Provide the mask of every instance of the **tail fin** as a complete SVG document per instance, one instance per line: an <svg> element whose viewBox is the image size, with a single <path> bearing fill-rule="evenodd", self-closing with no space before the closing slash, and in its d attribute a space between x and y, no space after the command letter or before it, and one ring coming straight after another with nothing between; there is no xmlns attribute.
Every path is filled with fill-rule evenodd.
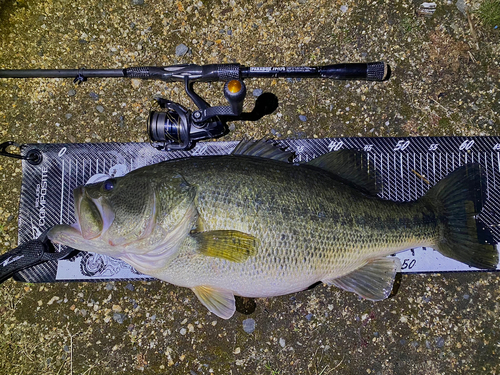
<svg viewBox="0 0 500 375"><path fill-rule="evenodd" d="M436 249L443 255L457 260L474 267L484 269L495 269L499 260L499 255L491 234L484 224L474 218L481 210L486 199L486 178L480 164L468 164L457 169L430 189L425 197L433 207L439 221L440 233Z"/></svg>

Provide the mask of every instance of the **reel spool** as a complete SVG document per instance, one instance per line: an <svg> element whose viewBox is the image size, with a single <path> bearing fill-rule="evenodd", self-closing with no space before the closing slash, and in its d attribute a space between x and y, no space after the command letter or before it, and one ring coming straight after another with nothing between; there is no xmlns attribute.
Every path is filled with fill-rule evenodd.
<svg viewBox="0 0 500 375"><path fill-rule="evenodd" d="M246 118L242 112L243 104L246 94L246 87L242 80L233 80L226 82L224 88L224 94L230 106L220 106L212 107L194 92L192 83L187 82L185 86L186 92L195 103L199 109L193 112L179 104L169 100L161 98L155 99L162 110L151 110L147 122L147 130L152 146L160 150L186 150L191 148L197 140L216 138L228 133L227 120L240 120Z"/></svg>

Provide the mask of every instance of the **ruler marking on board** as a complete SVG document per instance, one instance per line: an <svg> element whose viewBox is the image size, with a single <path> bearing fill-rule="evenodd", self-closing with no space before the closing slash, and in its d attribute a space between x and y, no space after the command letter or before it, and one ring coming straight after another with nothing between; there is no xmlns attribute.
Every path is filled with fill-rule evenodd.
<svg viewBox="0 0 500 375"><path fill-rule="evenodd" d="M435 153L433 153L432 156L432 161L433 177L433 182L432 180L433 185L435 184L436 180L436 172L435 157Z"/></svg>
<svg viewBox="0 0 500 375"><path fill-rule="evenodd" d="M63 222L64 199L64 194L65 170L65 162L66 161L62 160L61 175L61 189L60 208L60 217L59 224L62 224Z"/></svg>
<svg viewBox="0 0 500 375"><path fill-rule="evenodd" d="M391 188L389 170L387 174L388 180L388 185L387 183L388 191L388 199L391 199ZM389 154L387 154L387 165L389 165ZM385 175L384 171L383 170L382 175ZM381 161L382 163L382 159L381 157Z"/></svg>
<svg viewBox="0 0 500 375"><path fill-rule="evenodd" d="M394 189L393 189L395 193L395 200L397 201L399 200L398 195L397 177L397 169L398 171L396 159L396 154L393 154L393 159L394 175Z"/></svg>
<svg viewBox="0 0 500 375"><path fill-rule="evenodd" d="M488 200L490 197L490 185L489 180L490 182L489 173L487 162L486 152L484 152L484 167L486 174L486 192Z"/></svg>
<svg viewBox="0 0 500 375"><path fill-rule="evenodd" d="M424 189L424 179L422 177L423 171L422 158L422 154L420 153L418 154L419 164L419 169L421 176L419 177L420 183L420 184L422 191L426 191Z"/></svg>
<svg viewBox="0 0 500 375"><path fill-rule="evenodd" d="M431 183L429 173L430 175L429 166L429 155L430 154L426 153L426 174L425 176L428 182L430 182L427 184L430 184Z"/></svg>
<svg viewBox="0 0 500 375"><path fill-rule="evenodd" d="M493 173L492 172L493 176L493 188L496 189L496 174L494 168L493 170L494 166L494 155L495 154L491 153L491 162ZM500 167L500 162L499 165Z"/></svg>
<svg viewBox="0 0 500 375"><path fill-rule="evenodd" d="M72 195L71 192L71 184L67 184L67 190L68 188L67 195L67 202L66 207L71 207L71 203L70 200ZM67 209L66 212L66 221L69 223L71 210ZM68 175L71 176L72 174L72 160L69 160L69 168Z"/></svg>
<svg viewBox="0 0 500 375"><path fill-rule="evenodd" d="M415 196L415 199L417 199L419 195L418 191L417 182L418 178L414 172L412 178L414 182L414 183L410 184L414 187L413 188ZM412 156L413 162L413 166L412 170L415 171L416 169L416 155L414 152Z"/></svg>

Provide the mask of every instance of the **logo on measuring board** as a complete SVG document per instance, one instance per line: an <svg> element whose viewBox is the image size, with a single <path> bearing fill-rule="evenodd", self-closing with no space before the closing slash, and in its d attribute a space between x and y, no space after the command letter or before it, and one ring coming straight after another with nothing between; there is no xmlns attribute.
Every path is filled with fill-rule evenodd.
<svg viewBox="0 0 500 375"><path fill-rule="evenodd" d="M45 226L46 210L46 201L47 187L48 167L41 167L41 179L39 184L37 184L36 189L35 207L38 208L38 228Z"/></svg>

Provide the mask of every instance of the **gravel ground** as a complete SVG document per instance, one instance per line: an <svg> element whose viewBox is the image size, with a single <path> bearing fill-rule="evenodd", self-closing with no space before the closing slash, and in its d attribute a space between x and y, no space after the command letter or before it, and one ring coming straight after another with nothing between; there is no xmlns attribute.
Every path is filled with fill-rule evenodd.
<svg viewBox="0 0 500 375"><path fill-rule="evenodd" d="M391 80L382 83L311 80L248 80L247 110L252 106L254 92L274 92L281 102L276 112L255 123L235 123L225 140L268 136L278 138L359 136L500 135L500 32L482 21L475 11L481 3L438 1L435 13L427 17L419 14L420 1L310 0L288 1L182 1L126 0L122 1L0 0L0 68L116 68L143 65L200 64L237 62L250 66L295 65L322 65L339 62L388 61L393 72ZM116 373L221 374L500 374L500 276L485 272L435 275L403 275L398 293L393 298L377 303L359 300L353 294L322 286L301 293L269 299L258 299L255 311L249 315L238 313L228 322L214 316L201 306L191 291L156 281L146 282L24 284L7 281L0 289L0 374L112 374ZM145 120L155 94L192 107L180 84L120 79L92 79L76 87L70 79L0 80L0 141L13 140L19 143L146 141ZM2 157L0 167L0 247L3 252L17 245L17 213L21 182L21 163ZM213 104L223 103L222 84L198 84L200 94Z"/></svg>

